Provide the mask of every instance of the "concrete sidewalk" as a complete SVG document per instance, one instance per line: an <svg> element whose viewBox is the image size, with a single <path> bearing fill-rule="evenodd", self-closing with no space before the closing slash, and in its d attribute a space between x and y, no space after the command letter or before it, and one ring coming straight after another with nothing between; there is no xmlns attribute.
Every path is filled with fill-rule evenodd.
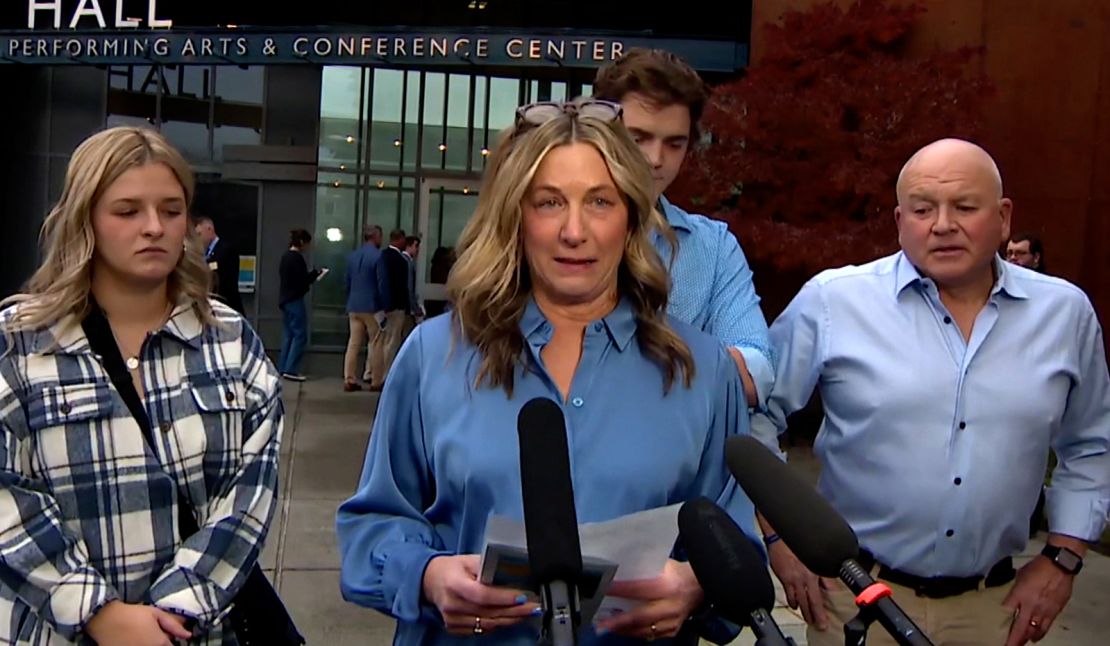
<svg viewBox="0 0 1110 646"><path fill-rule="evenodd" d="M263 566L271 576L310 646L378 645L392 643L393 621L385 615L344 602L339 594L339 566L334 527L336 507L354 491L361 469L378 396L366 392L343 393L340 379L318 379L299 384L285 381L286 423L281 466L281 500L263 555ZM1110 558L1092 552L1076 583L1073 600L1041 646L1080 646L1106 644L1110 626ZM772 612L782 628L802 646L806 643L804 625L797 613L780 605ZM746 630L733 644L755 644L751 634ZM1030 543L1027 554L1039 553L1041 542ZM778 588L779 604L783 597Z"/></svg>

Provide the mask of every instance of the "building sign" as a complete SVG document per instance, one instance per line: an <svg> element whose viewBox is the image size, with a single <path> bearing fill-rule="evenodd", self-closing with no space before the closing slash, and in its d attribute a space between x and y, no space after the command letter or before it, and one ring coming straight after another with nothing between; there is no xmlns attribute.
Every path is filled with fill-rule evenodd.
<svg viewBox="0 0 1110 646"><path fill-rule="evenodd" d="M515 32L425 33L410 31L333 32L329 31L281 32L229 29L187 31L100 29L67 31L0 31L0 63L61 65L74 64L161 64L246 65L304 63L331 65L387 65L393 67L438 65L462 67L477 65L598 67L619 57L631 47L641 46L665 48L683 57L698 70L732 72L747 64L747 45L738 42L603 36L572 32L561 34L524 34Z"/></svg>

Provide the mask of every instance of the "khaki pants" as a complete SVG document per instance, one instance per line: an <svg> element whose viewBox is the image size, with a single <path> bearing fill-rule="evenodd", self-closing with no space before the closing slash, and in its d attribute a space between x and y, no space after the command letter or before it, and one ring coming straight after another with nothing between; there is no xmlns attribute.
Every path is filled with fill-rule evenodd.
<svg viewBox="0 0 1110 646"><path fill-rule="evenodd" d="M384 353L382 381L384 381L402 344L415 327L415 318L410 314L401 310L387 312L383 332L384 342L383 355ZM377 378L377 372L374 377Z"/></svg>
<svg viewBox="0 0 1110 646"><path fill-rule="evenodd" d="M385 372L383 364L381 329L373 315L369 313L349 313L349 323L350 329L349 338L344 360L344 377L347 382L357 382L359 375L358 368L359 358L364 347L367 349L366 367L362 375L373 386L380 386L384 380Z"/></svg>
<svg viewBox="0 0 1110 646"><path fill-rule="evenodd" d="M920 598L910 589L883 580L892 589L894 600L899 606L936 646L1004 646L1013 620L1013 611L1001 606L1014 583L986 589L981 583L978 590L943 599ZM844 646L843 625L858 614L853 595L842 581L831 579L820 579L825 608L829 613L829 629L822 632L811 626L807 626L807 641L810 646ZM896 642L877 620L868 629L867 646L898 646ZM877 565L872 572L873 577L878 571Z"/></svg>

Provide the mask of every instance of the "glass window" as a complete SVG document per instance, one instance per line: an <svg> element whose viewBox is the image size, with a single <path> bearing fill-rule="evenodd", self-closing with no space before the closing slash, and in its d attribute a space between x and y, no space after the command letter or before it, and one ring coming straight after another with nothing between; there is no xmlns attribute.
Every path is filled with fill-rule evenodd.
<svg viewBox="0 0 1110 646"><path fill-rule="evenodd" d="M479 172L483 169L486 156L482 154L483 148L491 145L491 137L487 135L485 128L488 80L485 76L476 78L474 105L474 144L471 151L472 159L472 169Z"/></svg>
<svg viewBox="0 0 1110 646"><path fill-rule="evenodd" d="M196 66L164 66L163 70L168 90L161 98L162 133L192 162L206 162L213 157L209 146L208 128L211 106L210 98L211 68Z"/></svg>
<svg viewBox="0 0 1110 646"><path fill-rule="evenodd" d="M206 123L192 123L180 121L165 121L161 127L161 132L184 156L189 161L195 163L208 161L211 157L208 145L208 129Z"/></svg>
<svg viewBox="0 0 1110 646"><path fill-rule="evenodd" d="M215 66L215 93L221 100L225 101L255 104L262 104L264 97L263 85L264 81L264 68L260 66L254 66L243 69L237 66Z"/></svg>
<svg viewBox="0 0 1110 646"><path fill-rule="evenodd" d="M562 82L555 82L551 84L551 94L550 99L553 101L568 101L566 84Z"/></svg>
<svg viewBox="0 0 1110 646"><path fill-rule="evenodd" d="M109 86L107 98L107 111L109 115L137 117L148 121L148 125L155 123L157 115L157 83L151 66L113 66L109 73ZM147 86L148 92L143 93L140 89L148 75L151 81Z"/></svg>
<svg viewBox="0 0 1110 646"><path fill-rule="evenodd" d="M357 245L356 214L355 208L357 187L350 174L321 172L318 177L316 200L316 222L311 253L312 261L315 267L328 267L331 271L329 276L315 284L312 291L312 304L311 345L345 345L349 329L345 313L346 299L344 280L347 256Z"/></svg>
<svg viewBox="0 0 1110 646"><path fill-rule="evenodd" d="M490 110L489 115L490 141L493 142L496 133L512 125L517 106L518 108L520 80L503 78L490 78Z"/></svg>
<svg viewBox="0 0 1110 646"><path fill-rule="evenodd" d="M409 233L415 231L416 226L416 212L417 204L415 186L415 180L412 178L402 178L401 187L401 208L398 226Z"/></svg>
<svg viewBox="0 0 1110 646"><path fill-rule="evenodd" d="M321 166L337 167L341 164L357 165L360 158L359 110L362 74L361 68L328 66L323 69L320 116L319 162Z"/></svg>
<svg viewBox="0 0 1110 646"><path fill-rule="evenodd" d="M260 145L263 122L263 67L256 66L243 69L236 66L214 66L214 111L213 158L218 161L224 160L224 145Z"/></svg>
<svg viewBox="0 0 1110 646"><path fill-rule="evenodd" d="M261 129L231 126L220 126L214 129L213 154L215 160L224 161L224 147L231 145L261 145Z"/></svg>
<svg viewBox="0 0 1110 646"><path fill-rule="evenodd" d="M471 77L467 75L452 74L449 78L448 89L448 115L445 142L447 146L445 154L445 165L446 169L466 171L469 152L468 144L469 124L471 105L470 89ZM480 148L482 144L480 139L476 139L474 144Z"/></svg>
<svg viewBox="0 0 1110 646"><path fill-rule="evenodd" d="M377 168L398 168L401 158L401 148L403 133L401 119L401 102L404 76L404 72L397 70L371 69L366 72L373 75L373 96L370 116L373 120L370 129L371 142L370 149L370 166Z"/></svg>
<svg viewBox="0 0 1110 646"><path fill-rule="evenodd" d="M415 170L418 137L416 136L420 105L420 73L411 71L406 73L407 84L404 101L405 105L404 111L405 135L402 139L401 149L403 158L403 169L408 170Z"/></svg>
<svg viewBox="0 0 1110 646"><path fill-rule="evenodd" d="M368 176L369 186L367 197L367 208L365 220L366 224L375 224L381 226L386 238L392 229L397 228L398 220L398 204L400 200L400 187L397 176Z"/></svg>
<svg viewBox="0 0 1110 646"><path fill-rule="evenodd" d="M447 148L444 129L444 110L446 98L446 74L429 72L425 74L424 102L423 111L423 126L424 130L423 143L422 167L438 169L443 167L443 162Z"/></svg>

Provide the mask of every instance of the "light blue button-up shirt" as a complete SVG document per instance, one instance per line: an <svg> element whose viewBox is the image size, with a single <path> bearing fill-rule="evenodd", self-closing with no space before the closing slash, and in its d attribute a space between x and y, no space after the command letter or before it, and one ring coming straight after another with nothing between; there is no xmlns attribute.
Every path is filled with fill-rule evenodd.
<svg viewBox="0 0 1110 646"><path fill-rule="evenodd" d="M741 352L756 386L758 401L751 404L762 406L773 384L775 359L768 335L768 329L753 282L753 273L739 244L725 223L702 216L690 214L661 197L660 204L668 222L674 230L678 240L678 252L670 271L672 283L668 306L669 314L721 339ZM666 265L671 262L671 249L663 236L656 235L653 240Z"/></svg>
<svg viewBox="0 0 1110 646"><path fill-rule="evenodd" d="M1101 329L1087 296L1073 284L995 259L997 281L966 342L939 297L935 283L921 275L902 252L867 264L825 271L808 282L771 328L771 337L781 357L767 415L752 419L753 434L775 449L787 415L803 407L817 386L826 412L814 448L822 466L818 488L855 529L862 545L888 566L921 576L968 576L984 574L994 563L1021 550L1027 542L1028 524L1042 484L1050 445L1059 458L1048 494L1047 512L1051 531L1086 540L1096 540L1105 526L1110 500L1110 388Z"/></svg>
<svg viewBox="0 0 1110 646"><path fill-rule="evenodd" d="M338 511L337 527L342 566L341 587L345 599L397 617L396 644L494 643L533 646L538 634L528 625L500 629L482 637L457 638L446 633L435 609L420 598L426 562L438 554L475 554L481 551L488 516L496 514L523 519L517 427L518 412L524 403L538 396L564 401L543 366L540 350L550 341L553 329L533 302L520 321L531 369L517 368L512 399L501 388L473 387L481 358L474 347L460 338L452 344L450 313L433 318L416 328L401 348L383 389L358 490ZM748 432L748 414L737 369L720 341L677 321L672 326L692 351L697 371L691 389L678 378L664 397L662 369L644 354L636 335L637 323L627 302L586 328L582 355L564 405L571 471L578 522L603 521L638 511L679 503L703 494L726 509L750 537L755 534L753 506L730 476L723 457L726 438ZM581 645L638 643L611 634L598 638L587 625Z"/></svg>

